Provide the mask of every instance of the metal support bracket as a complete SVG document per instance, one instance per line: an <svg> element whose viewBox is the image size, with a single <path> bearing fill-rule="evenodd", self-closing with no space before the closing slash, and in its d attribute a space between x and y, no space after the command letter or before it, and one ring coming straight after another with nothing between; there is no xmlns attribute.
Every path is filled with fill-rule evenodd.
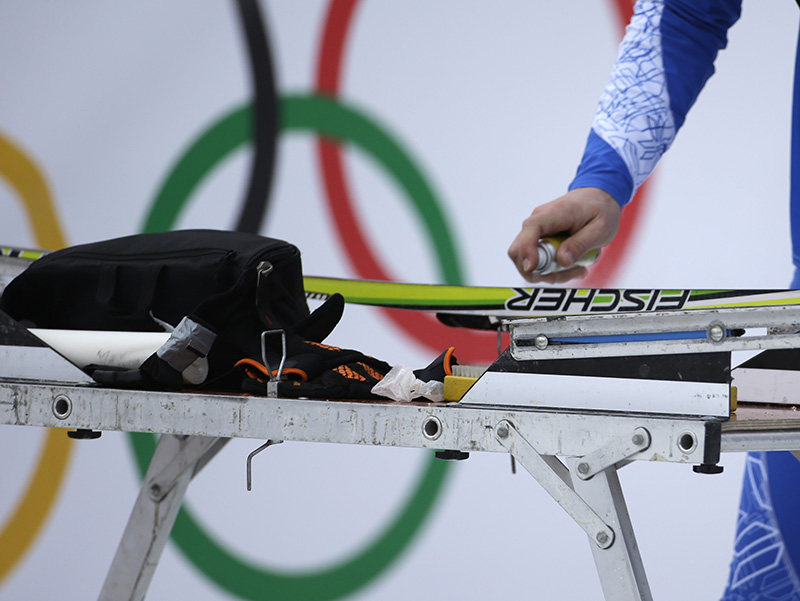
<svg viewBox="0 0 800 601"><path fill-rule="evenodd" d="M550 455L541 455L516 429L508 420L501 420L494 429L497 439L561 506L600 548L609 548L614 543L615 533L572 487L572 480L568 469L557 457Z"/></svg>
<svg viewBox="0 0 800 601"><path fill-rule="evenodd" d="M143 600L146 593L188 487L191 480L229 440L225 438L163 434L160 438L124 533L108 573L99 597L100 601Z"/></svg>
<svg viewBox="0 0 800 601"><path fill-rule="evenodd" d="M190 436L176 436L183 445L174 456L156 473L149 477L149 472L144 484L154 502L161 502L174 487L185 473L191 470L191 478L204 466L207 461L198 466L199 458L205 456L211 445L215 444L224 445L228 439L219 439L215 441L206 437ZM220 449L216 449L214 455Z"/></svg>
<svg viewBox="0 0 800 601"><path fill-rule="evenodd" d="M642 427L636 427L632 433L619 436L606 445L582 457L576 464L576 474L582 480L587 480L609 467L617 465L639 452L647 450L651 442L651 436L647 429Z"/></svg>

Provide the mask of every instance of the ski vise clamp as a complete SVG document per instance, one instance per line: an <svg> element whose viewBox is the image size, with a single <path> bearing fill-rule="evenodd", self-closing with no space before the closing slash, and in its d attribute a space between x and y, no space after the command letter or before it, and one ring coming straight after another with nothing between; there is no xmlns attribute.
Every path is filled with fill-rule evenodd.
<svg viewBox="0 0 800 601"><path fill-rule="evenodd" d="M601 315L522 319L508 322L510 333L512 356L518 360L531 360L697 353L709 353L740 350L785 349L800 347L800 307L789 305L771 307L750 307L684 311L667 311L652 313L620 313Z"/></svg>
<svg viewBox="0 0 800 601"><path fill-rule="evenodd" d="M800 307L791 305L775 306L583 315L509 320L510 346L488 369L461 399L462 404L518 406L541 409L563 409L584 412L612 412L728 418L737 399L731 385L731 352L800 348Z"/></svg>

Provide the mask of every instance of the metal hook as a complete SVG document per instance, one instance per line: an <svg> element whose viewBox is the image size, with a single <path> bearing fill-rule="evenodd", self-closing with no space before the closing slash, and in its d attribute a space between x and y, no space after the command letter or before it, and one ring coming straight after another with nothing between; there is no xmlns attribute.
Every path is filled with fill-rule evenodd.
<svg viewBox="0 0 800 601"><path fill-rule="evenodd" d="M270 377L267 386L267 395L273 397L278 397L277 385L281 378L286 359L287 351L286 335L284 330L277 329L263 331L261 335L261 345L262 361L268 372ZM267 335L279 333L281 337L281 357L276 376L272 377L272 369L267 359L266 340Z"/></svg>
<svg viewBox="0 0 800 601"><path fill-rule="evenodd" d="M278 444L280 444L284 441L279 441L267 440L265 443L250 453L247 458L247 490L250 491L252 490L252 461L253 457L263 451L269 447Z"/></svg>
<svg viewBox="0 0 800 601"><path fill-rule="evenodd" d="M264 279L272 272L274 268L272 264L268 261L263 261L258 264L257 269L257 293L261 286Z"/></svg>

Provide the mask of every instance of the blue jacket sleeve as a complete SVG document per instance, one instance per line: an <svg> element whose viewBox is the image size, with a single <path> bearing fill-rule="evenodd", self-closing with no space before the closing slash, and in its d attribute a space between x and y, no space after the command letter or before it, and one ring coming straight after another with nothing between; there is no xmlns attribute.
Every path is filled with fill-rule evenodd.
<svg viewBox="0 0 800 601"><path fill-rule="evenodd" d="M628 26L609 80L600 99L581 163L569 189L590 186L602 188L610 194L623 206L629 202L636 190L652 172L660 158L669 147L701 90L714 71L713 64L718 52L727 45L727 31L740 16L741 0L638 0L635 5L633 18Z"/></svg>

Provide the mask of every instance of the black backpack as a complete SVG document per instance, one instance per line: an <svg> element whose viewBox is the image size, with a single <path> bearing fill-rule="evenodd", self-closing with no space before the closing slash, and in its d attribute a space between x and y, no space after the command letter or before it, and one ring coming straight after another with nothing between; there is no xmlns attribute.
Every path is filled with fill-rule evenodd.
<svg viewBox="0 0 800 601"><path fill-rule="evenodd" d="M181 388L186 385L226 387L237 383L227 381L236 362L246 357L262 358L265 350L274 358L282 355L279 337L264 338L267 348L262 348L262 331L283 330L286 337L321 342L340 320L344 300L335 296L311 315L305 298L300 251L290 243L253 234L212 230L186 230L161 233L135 235L71 247L45 255L8 284L0 300L0 309L25 325L41 328L123 331L160 331L174 326L170 340L135 373L119 373L99 366L92 374L100 382L136 386ZM184 372L191 364L195 368L187 380Z"/></svg>

